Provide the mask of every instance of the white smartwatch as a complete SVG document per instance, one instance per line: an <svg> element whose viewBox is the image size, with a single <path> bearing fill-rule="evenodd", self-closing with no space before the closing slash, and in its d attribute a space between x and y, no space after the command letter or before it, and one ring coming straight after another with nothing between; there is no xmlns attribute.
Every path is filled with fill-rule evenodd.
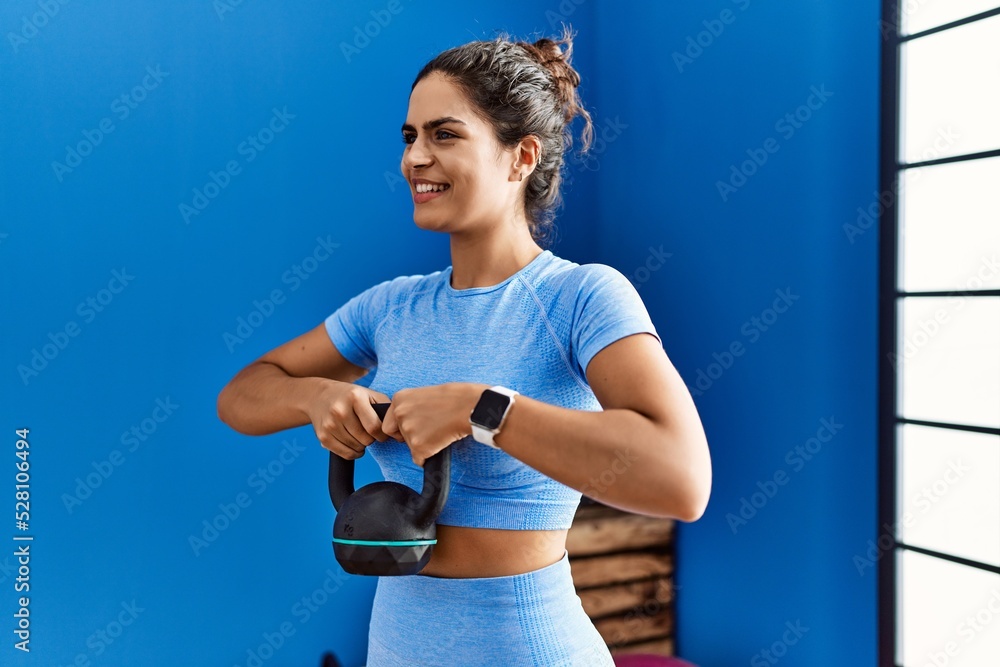
<svg viewBox="0 0 1000 667"><path fill-rule="evenodd" d="M473 439L494 448L501 449L494 442L494 437L499 433L508 414L519 392L497 385L484 390L470 417Z"/></svg>

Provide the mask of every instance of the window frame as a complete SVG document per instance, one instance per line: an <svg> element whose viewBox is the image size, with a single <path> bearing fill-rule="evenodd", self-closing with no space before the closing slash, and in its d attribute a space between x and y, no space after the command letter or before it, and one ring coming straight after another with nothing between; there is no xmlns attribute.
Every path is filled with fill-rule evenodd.
<svg viewBox="0 0 1000 667"><path fill-rule="evenodd" d="M880 30L882 38L881 49L879 192L895 193L879 217L879 282L878 501L876 535L890 539L892 546L878 560L878 667L904 667L895 660L899 649L899 588L897 558L905 550L1000 574L1000 566L964 558L904 543L895 532L898 521L897 492L900 482L897 435L902 424L916 424L939 428L1000 435L1000 428L993 428L910 419L899 414L900 369L893 368L892 355L898 354L899 307L903 299L957 295L975 298L1000 296L1000 289L927 291L906 292L899 289L899 199L904 195L900 179L904 170L941 164L1000 156L1000 149L907 163L900 160L901 98L901 50L907 42L1000 14L1000 7L911 34L901 34L900 19L906 0L882 0Z"/></svg>

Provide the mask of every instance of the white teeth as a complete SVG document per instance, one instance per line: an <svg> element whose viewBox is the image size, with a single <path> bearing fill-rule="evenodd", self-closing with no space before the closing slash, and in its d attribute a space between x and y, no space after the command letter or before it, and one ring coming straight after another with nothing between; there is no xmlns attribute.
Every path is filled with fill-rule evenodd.
<svg viewBox="0 0 1000 667"><path fill-rule="evenodd" d="M415 186L416 192L421 193L436 191L440 191L445 189L449 187L448 185L436 185L420 183Z"/></svg>

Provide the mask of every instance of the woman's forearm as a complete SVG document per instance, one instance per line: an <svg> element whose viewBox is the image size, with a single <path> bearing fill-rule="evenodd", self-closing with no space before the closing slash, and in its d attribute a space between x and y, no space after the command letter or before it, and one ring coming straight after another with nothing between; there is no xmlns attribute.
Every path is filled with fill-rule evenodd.
<svg viewBox="0 0 1000 667"><path fill-rule="evenodd" d="M602 503L633 513L691 521L700 517L707 502L706 489L710 488L710 468L703 431L699 428L667 428L632 410L616 409L593 412L567 409L518 395L495 442L506 452L542 473ZM464 413L471 409L484 385L473 385Z"/></svg>
<svg viewBox="0 0 1000 667"><path fill-rule="evenodd" d="M318 377L292 377L279 367L269 362L256 362L241 370L223 389L218 396L217 407L219 419L238 432L248 435L264 435L310 423L306 407L310 398L315 396L324 384L336 381Z"/></svg>

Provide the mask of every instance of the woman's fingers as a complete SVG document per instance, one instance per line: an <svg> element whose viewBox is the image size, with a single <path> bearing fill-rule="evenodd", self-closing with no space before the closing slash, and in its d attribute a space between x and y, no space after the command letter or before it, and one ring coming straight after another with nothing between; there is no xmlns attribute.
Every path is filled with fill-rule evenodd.
<svg viewBox="0 0 1000 667"><path fill-rule="evenodd" d="M338 395L321 414L320 422L315 425L316 434L323 447L345 459L352 460L363 456L367 447L375 440L383 442L390 437L382 430L382 422L372 406L372 402L389 402L389 396L360 387L354 387L347 392Z"/></svg>
<svg viewBox="0 0 1000 667"><path fill-rule="evenodd" d="M365 446L344 429L338 421L332 420L322 425L321 430L317 430L317 436L322 446L341 457L349 460L359 458L364 454Z"/></svg>
<svg viewBox="0 0 1000 667"><path fill-rule="evenodd" d="M381 442L385 442L389 437L383 432L382 425L382 421L374 410L370 395L357 398L354 408L355 415L365 433L368 437ZM368 440L366 444L371 444L372 440ZM387 400L375 402L390 402Z"/></svg>
<svg viewBox="0 0 1000 667"><path fill-rule="evenodd" d="M363 456L366 444L366 436L357 437L363 429L358 425L354 427L356 433L352 433L348 425L357 418L353 416L353 410L349 408L345 409L333 405L323 417L316 429L317 436L323 447L346 459L355 459Z"/></svg>

